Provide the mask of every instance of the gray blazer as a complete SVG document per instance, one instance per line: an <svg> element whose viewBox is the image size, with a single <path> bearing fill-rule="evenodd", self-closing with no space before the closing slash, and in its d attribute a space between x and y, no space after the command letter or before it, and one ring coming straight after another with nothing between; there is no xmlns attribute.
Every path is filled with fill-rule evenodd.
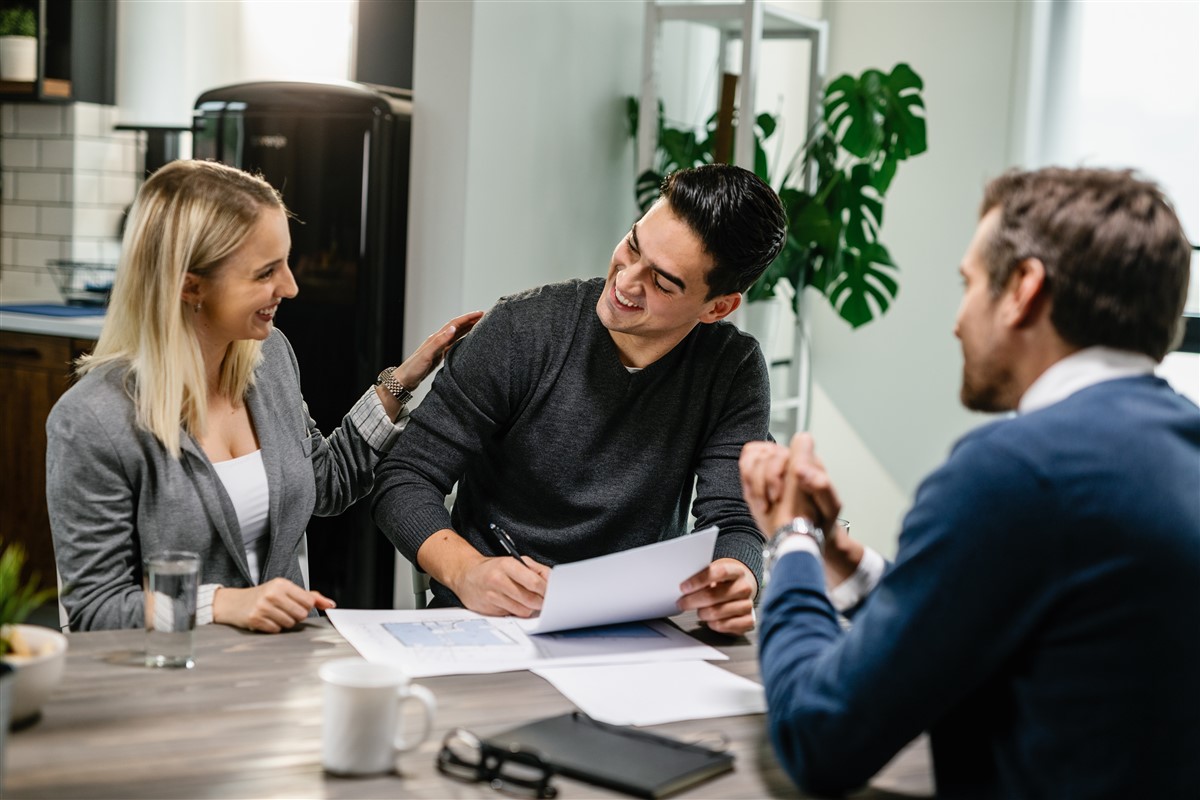
<svg viewBox="0 0 1200 800"><path fill-rule="evenodd" d="M159 550L180 549L198 552L201 564L200 582L243 588L251 584L243 540L233 505L206 455L192 436L181 433L181 458L173 459L153 435L138 425L125 368L113 365L91 371L56 402L47 422L47 499L57 565L68 590L62 599L73 631L144 626L142 558ZM297 551L310 515L337 515L373 488L373 468L381 456L366 443L348 418L327 438L316 427L301 396L298 365L288 340L276 329L268 338L246 404L259 438L269 489L270 548L259 573L262 583L279 576L301 583Z"/></svg>

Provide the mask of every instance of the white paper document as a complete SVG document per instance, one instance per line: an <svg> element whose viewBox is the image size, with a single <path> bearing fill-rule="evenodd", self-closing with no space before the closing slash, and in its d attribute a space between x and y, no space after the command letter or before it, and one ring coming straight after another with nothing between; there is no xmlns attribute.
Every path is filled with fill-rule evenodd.
<svg viewBox="0 0 1200 800"><path fill-rule="evenodd" d="M530 669L537 667L662 661L723 660L729 658L716 649L700 643L666 621L648 621L531 636L524 631L515 618L488 617L463 609L395 610L366 610L332 609L326 613L338 632L368 661L394 665L413 677L460 674L478 674Z"/></svg>
<svg viewBox="0 0 1200 800"><path fill-rule="evenodd" d="M519 622L527 633L545 633L584 627L666 617L678 613L679 585L711 563L718 529L713 526L683 536L578 562L560 564L552 568L541 612L538 617Z"/></svg>
<svg viewBox="0 0 1200 800"><path fill-rule="evenodd" d="M652 725L676 721L764 713L766 704L763 687L755 682L703 661L587 666L540 667L531 671L544 678L591 718L618 725Z"/></svg>

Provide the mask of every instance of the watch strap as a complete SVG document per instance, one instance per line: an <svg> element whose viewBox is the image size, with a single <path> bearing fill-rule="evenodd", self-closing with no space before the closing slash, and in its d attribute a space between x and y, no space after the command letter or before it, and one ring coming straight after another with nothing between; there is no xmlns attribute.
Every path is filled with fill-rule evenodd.
<svg viewBox="0 0 1200 800"><path fill-rule="evenodd" d="M402 406L407 404L412 398L412 393L401 384L395 377L395 371L396 367L388 367L379 373L375 385L380 386L393 395Z"/></svg>
<svg viewBox="0 0 1200 800"><path fill-rule="evenodd" d="M769 583L772 570L775 562L784 555L795 550L807 550L819 559L824 551L825 536L822 530L805 517L796 517L777 528L764 549L763 557L764 585Z"/></svg>
<svg viewBox="0 0 1200 800"><path fill-rule="evenodd" d="M823 530L805 517L798 516L776 529L771 540L772 546L777 546L785 539L795 535L805 535L817 543L819 549L823 554L825 546L825 538Z"/></svg>

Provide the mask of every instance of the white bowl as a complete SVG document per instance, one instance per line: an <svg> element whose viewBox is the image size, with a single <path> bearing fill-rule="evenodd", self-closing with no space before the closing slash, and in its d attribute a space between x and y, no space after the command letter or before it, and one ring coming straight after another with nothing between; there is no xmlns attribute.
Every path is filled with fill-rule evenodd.
<svg viewBox="0 0 1200 800"><path fill-rule="evenodd" d="M15 727L35 717L63 675L68 639L62 633L46 627L22 624L16 626L24 639L38 655L24 656L5 655L3 660L15 668L11 686L11 724Z"/></svg>

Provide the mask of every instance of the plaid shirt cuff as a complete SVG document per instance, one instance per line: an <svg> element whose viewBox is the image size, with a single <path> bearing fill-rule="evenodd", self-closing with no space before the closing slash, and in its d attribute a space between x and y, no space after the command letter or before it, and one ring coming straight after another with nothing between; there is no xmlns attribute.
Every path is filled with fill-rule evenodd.
<svg viewBox="0 0 1200 800"><path fill-rule="evenodd" d="M407 406L402 407L401 412L395 423L390 420L374 387L370 387L357 402L348 415L354 427L370 447L378 453L385 453L389 451L398 436L406 427L409 415Z"/></svg>
<svg viewBox="0 0 1200 800"><path fill-rule="evenodd" d="M196 617L196 625L204 625L213 623L213 597L216 590L224 587L220 584L203 584L199 586L197 594Z"/></svg>

